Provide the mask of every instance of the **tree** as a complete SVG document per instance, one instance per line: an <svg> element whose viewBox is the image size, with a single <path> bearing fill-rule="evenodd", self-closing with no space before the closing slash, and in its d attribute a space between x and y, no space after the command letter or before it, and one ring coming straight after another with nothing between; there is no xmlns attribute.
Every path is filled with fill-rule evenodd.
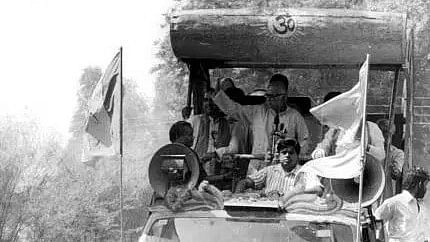
<svg viewBox="0 0 430 242"><path fill-rule="evenodd" d="M63 151L59 141L58 134L45 131L42 129L37 121L27 114L22 117L16 117L8 116L0 118L0 241L16 241L23 236L23 231L30 230L33 226L33 218L37 214L37 210L32 208L39 207L45 201L36 199L36 193L44 191L44 184L56 175L56 164Z"/></svg>
<svg viewBox="0 0 430 242"><path fill-rule="evenodd" d="M156 93L154 103L154 109L158 111L163 110L168 112L167 120L174 120L178 118L177 114L180 113L182 107L184 107L186 103L186 94L188 87L188 70L186 65L178 61L174 55L170 43L170 38L167 36L155 44L158 45L159 50L155 57L161 60L161 63L152 68L152 73L156 73L155 91Z"/></svg>
<svg viewBox="0 0 430 242"><path fill-rule="evenodd" d="M54 205L55 209L39 206L39 213L33 221L33 237L38 239L55 240L83 240L91 238L106 239L118 239L119 233L119 160L110 158L101 159L94 167L88 167L81 162L82 137L84 130L85 122L88 111L88 101L96 85L102 74L101 69L96 67L85 68L79 81L80 88L77 94L77 107L70 126L72 137L69 141L58 165L58 175L51 181L45 184L48 192L38 193L39 197L50 201L50 206ZM148 112L149 108L145 99L138 93L136 84L133 80L125 79L124 84L123 120L124 154L124 194L125 208L141 207L148 200L148 196L141 196L136 194L143 194L147 189L141 187L142 181L142 174L145 173L147 155L152 149L152 138L149 134ZM125 221L130 221L126 216Z"/></svg>

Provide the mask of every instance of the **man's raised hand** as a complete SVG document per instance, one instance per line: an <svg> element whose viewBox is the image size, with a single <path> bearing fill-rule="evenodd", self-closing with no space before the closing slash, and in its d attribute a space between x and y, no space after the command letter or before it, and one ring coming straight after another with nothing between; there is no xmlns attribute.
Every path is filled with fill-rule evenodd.
<svg viewBox="0 0 430 242"><path fill-rule="evenodd" d="M217 91L212 88L208 88L210 89L206 90L205 95L205 97L210 99L214 99L217 93Z"/></svg>
<svg viewBox="0 0 430 242"><path fill-rule="evenodd" d="M325 151L322 149L318 148L316 149L312 152L311 157L314 159L322 158L326 156Z"/></svg>

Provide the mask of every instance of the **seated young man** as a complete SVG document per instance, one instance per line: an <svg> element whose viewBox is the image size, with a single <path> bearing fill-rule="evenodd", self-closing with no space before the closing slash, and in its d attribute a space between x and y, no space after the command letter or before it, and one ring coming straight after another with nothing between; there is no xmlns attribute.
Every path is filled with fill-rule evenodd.
<svg viewBox="0 0 430 242"><path fill-rule="evenodd" d="M248 188L260 188L264 187L264 193L271 198L275 194L282 197L284 201L285 201L297 194L310 193L318 193L322 192L322 186L319 179L316 175L308 173L297 173L300 167L298 164L298 155L300 152L300 146L296 140L289 139L285 140L280 140L277 145L277 150L280 154L279 159L281 163L269 166L268 166L249 176L245 179L239 181L235 192L239 193L244 191Z"/></svg>

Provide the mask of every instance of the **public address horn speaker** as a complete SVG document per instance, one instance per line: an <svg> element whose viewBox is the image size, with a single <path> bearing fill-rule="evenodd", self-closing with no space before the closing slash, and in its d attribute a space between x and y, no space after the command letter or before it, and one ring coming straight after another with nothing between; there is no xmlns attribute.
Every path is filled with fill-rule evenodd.
<svg viewBox="0 0 430 242"><path fill-rule="evenodd" d="M384 170L381 164L376 159L371 156L367 155L366 160L367 158L366 164L364 168L363 175L363 180L362 207L366 207L370 205L378 199L381 195L384 189L385 183L385 177ZM331 179L331 183L334 193L342 199L347 202L352 203L358 203L359 197L359 178L352 179Z"/></svg>
<svg viewBox="0 0 430 242"><path fill-rule="evenodd" d="M149 165L149 179L151 186L156 194L159 196L164 197L170 187L177 185L184 185L191 189L196 185L199 177L199 160L197 154L191 149L181 144L176 143L172 144L169 144L162 147L154 154Z"/></svg>

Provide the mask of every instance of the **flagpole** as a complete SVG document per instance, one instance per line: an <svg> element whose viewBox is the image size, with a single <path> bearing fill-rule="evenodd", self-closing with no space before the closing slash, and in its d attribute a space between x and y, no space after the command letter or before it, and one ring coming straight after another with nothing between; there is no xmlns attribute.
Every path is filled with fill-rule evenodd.
<svg viewBox="0 0 430 242"><path fill-rule="evenodd" d="M362 201L363 179L363 175L364 167L366 163L366 132L367 128L366 124L367 100L367 83L369 72L367 67L367 74L364 85L361 84L363 88L363 114L362 118L361 139L361 169L359 179L359 189L358 210L357 214L356 237L356 242L360 241L361 233L360 229L361 227L361 207ZM366 61L367 65L369 65L369 60L370 56L371 55L367 54Z"/></svg>
<svg viewBox="0 0 430 242"><path fill-rule="evenodd" d="M124 226L123 219L123 80L122 69L123 65L122 60L122 45L120 48L120 66L119 70L120 82L120 119L119 126L120 132L119 137L120 165L120 241L122 242L123 240L124 231L123 230Z"/></svg>

